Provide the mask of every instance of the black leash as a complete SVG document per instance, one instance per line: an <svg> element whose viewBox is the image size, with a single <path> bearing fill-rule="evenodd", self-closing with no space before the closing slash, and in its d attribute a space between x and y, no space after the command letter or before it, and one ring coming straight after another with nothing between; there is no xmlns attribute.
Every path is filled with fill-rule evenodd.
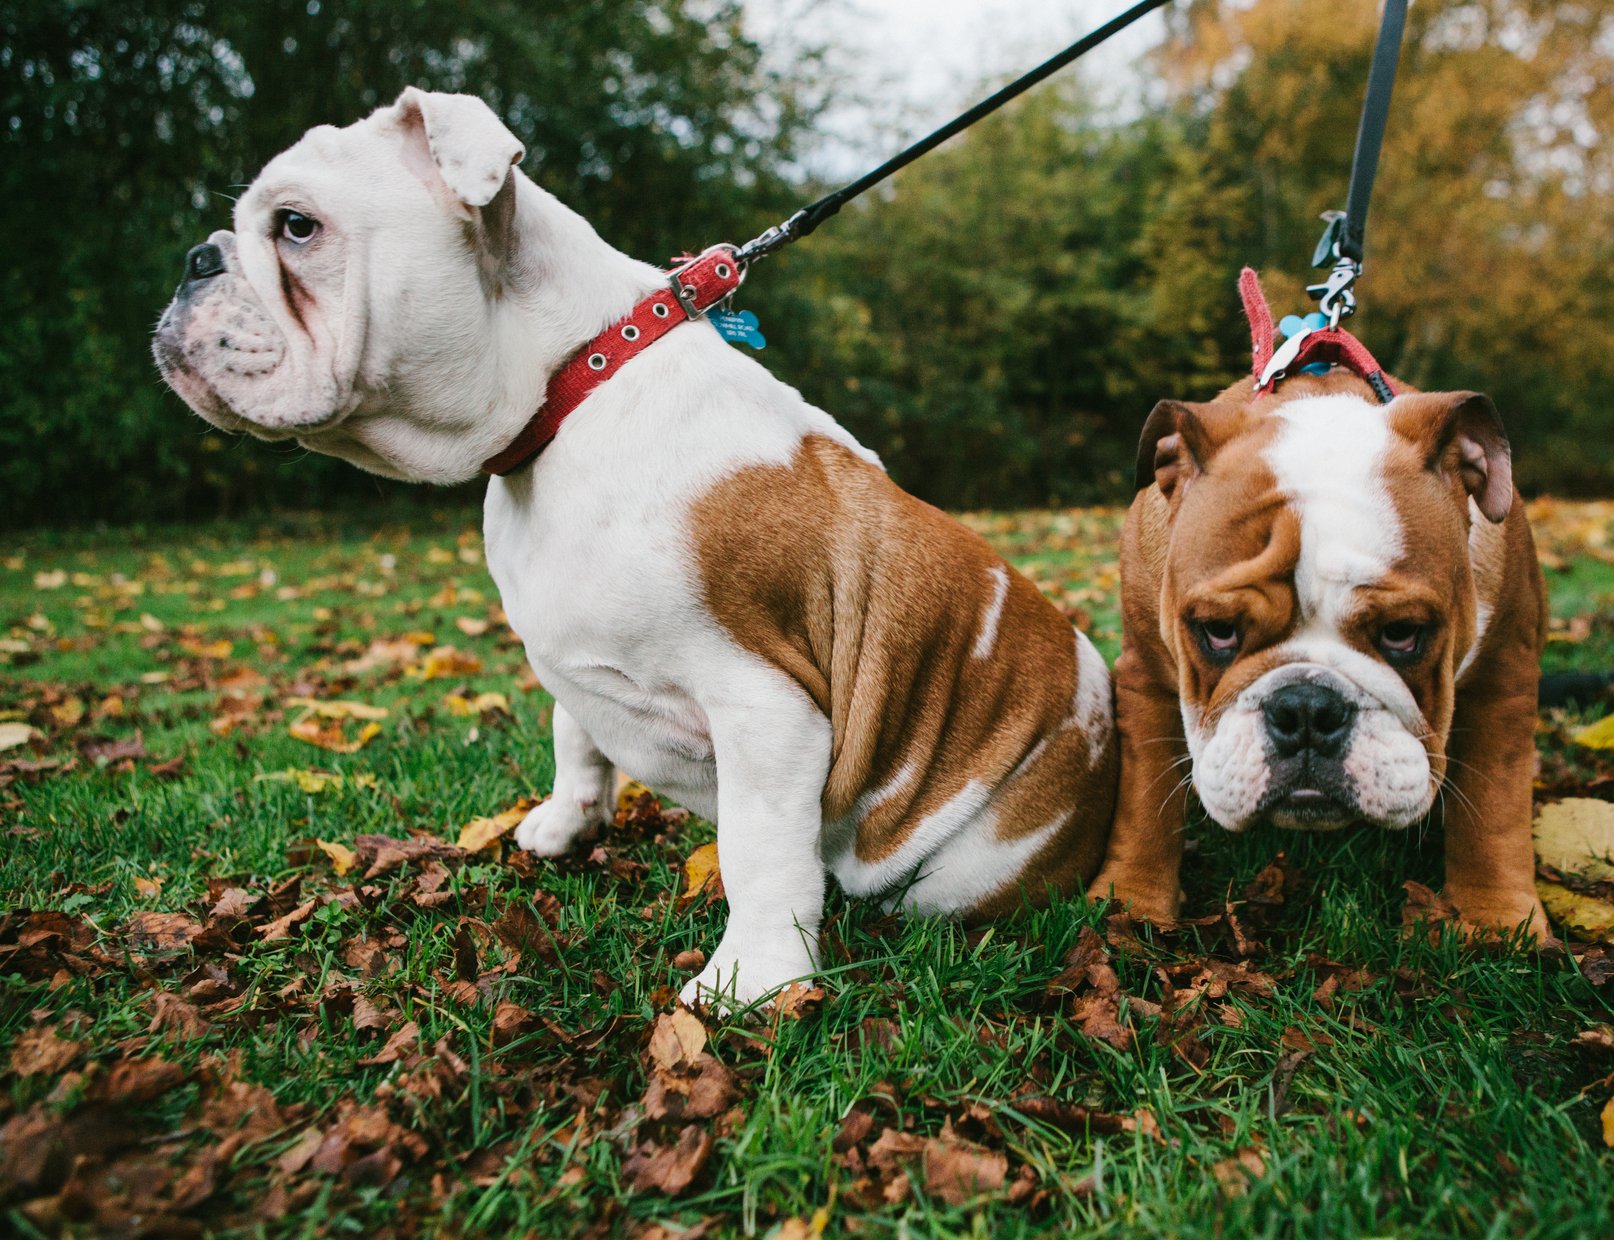
<svg viewBox="0 0 1614 1240"><path fill-rule="evenodd" d="M1328 225L1312 257L1313 267L1333 267L1326 282L1308 287L1308 294L1320 299L1320 308L1334 326L1355 311L1354 283L1361 276L1365 247L1365 231L1370 200L1383 141L1404 32L1408 0L1386 0L1371 65L1355 147L1345 211L1326 214Z"/></svg>
<svg viewBox="0 0 1614 1240"><path fill-rule="evenodd" d="M1095 30L857 180L807 206L737 249L735 259L746 265L808 235L848 203L910 163L1101 44L1169 0L1141 0L1125 12Z"/></svg>

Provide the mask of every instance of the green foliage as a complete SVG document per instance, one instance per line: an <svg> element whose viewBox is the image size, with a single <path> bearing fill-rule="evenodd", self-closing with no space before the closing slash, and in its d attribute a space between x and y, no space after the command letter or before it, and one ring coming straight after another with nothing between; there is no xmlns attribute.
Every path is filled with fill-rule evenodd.
<svg viewBox="0 0 1614 1240"><path fill-rule="evenodd" d="M312 123L351 121L410 83L482 93L528 144L528 170L624 249L646 259L756 233L814 192L790 179L829 78L817 52L775 72L741 30L739 0L609 0L572 4L268 0L247 5L200 0L11 0L0 5L0 220L13 252L0 280L0 519L131 518L416 495L333 462L206 433L157 382L145 340L188 246L227 221L227 195ZM1343 204L1375 8L1326 0L1202 0L1181 8L1144 75L1152 88L1125 118L1097 114L1072 73L924 159L752 276L741 300L760 314L771 347L761 360L880 451L898 481L952 506L1126 500L1138 427L1157 398L1207 399L1249 365L1233 280L1246 262L1264 270L1276 312L1303 311L1319 211ZM1359 333L1390 369L1420 387L1488 390L1510 426L1523 487L1600 494L1614 485L1614 280L1614 16L1575 0L1474 0L1413 8L1374 208Z"/></svg>
<svg viewBox="0 0 1614 1240"><path fill-rule="evenodd" d="M194 0L25 0L0 4L0 230L9 240L0 279L0 519L9 523L63 517L117 520L283 503L317 504L344 492L370 496L395 491L333 462L210 436L163 390L149 356L149 330L176 281L186 249L229 221L230 198L266 160L316 123L344 124L393 99L405 84L479 93L496 108L528 146L528 169L628 252L661 258L710 234L738 233L790 205L773 171L791 158L815 64L810 57L785 81L762 67L759 50L743 36L736 0L607 0L586 4L461 3L457 0L256 0L249 4Z"/></svg>

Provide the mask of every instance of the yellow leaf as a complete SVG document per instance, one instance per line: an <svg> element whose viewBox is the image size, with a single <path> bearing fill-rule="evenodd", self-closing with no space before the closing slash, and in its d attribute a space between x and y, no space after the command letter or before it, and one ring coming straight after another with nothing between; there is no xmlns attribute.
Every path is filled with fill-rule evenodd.
<svg viewBox="0 0 1614 1240"><path fill-rule="evenodd" d="M455 619L456 627L464 634L471 637L481 636L487 632L489 625L488 620L464 616Z"/></svg>
<svg viewBox="0 0 1614 1240"><path fill-rule="evenodd" d="M188 653L203 658L216 660L229 658L233 652L234 644L230 639L220 638L211 642L205 642L198 638L185 637L180 640L180 647Z"/></svg>
<svg viewBox="0 0 1614 1240"><path fill-rule="evenodd" d="M695 849L685 861L685 889L678 899L678 909L686 907L716 882L720 881L718 853L716 843L708 843Z"/></svg>
<svg viewBox="0 0 1614 1240"><path fill-rule="evenodd" d="M286 703L288 707L301 708L312 714L332 719L351 718L367 720L376 720L388 718L389 710L357 701L337 700L322 700L300 697L287 699Z"/></svg>
<svg viewBox="0 0 1614 1240"><path fill-rule="evenodd" d="M138 894L145 898L153 898L160 893L164 881L161 877L153 878L138 876L134 880L134 885Z"/></svg>
<svg viewBox="0 0 1614 1240"><path fill-rule="evenodd" d="M1601 1112L1601 1123L1603 1140L1606 1147L1614 1148L1614 1098L1612 1096Z"/></svg>
<svg viewBox="0 0 1614 1240"><path fill-rule="evenodd" d="M329 772L296 768L289 768L283 771L264 773L256 777L256 782L288 782L296 784L300 791L309 794L319 794L332 789L340 789L350 782L354 788L377 790L379 782L376 776L368 772L361 772L348 777Z"/></svg>
<svg viewBox="0 0 1614 1240"><path fill-rule="evenodd" d="M616 799L616 809L625 810L631 808L641 796L652 793L651 789L637 780L627 779L618 787Z"/></svg>
<svg viewBox="0 0 1614 1240"><path fill-rule="evenodd" d="M1594 723L1586 726L1574 733L1573 738L1576 743L1584 747L1600 749L1614 749L1614 712Z"/></svg>
<svg viewBox="0 0 1614 1240"><path fill-rule="evenodd" d="M38 729L24 723L9 722L11 723L0 723L0 750L10 749L30 742L42 736Z"/></svg>
<svg viewBox="0 0 1614 1240"><path fill-rule="evenodd" d="M427 654L421 664L412 671L423 679L443 678L457 676L474 675L482 670L482 661L474 656L460 652L454 646L438 646Z"/></svg>
<svg viewBox="0 0 1614 1240"><path fill-rule="evenodd" d="M510 709L508 699L501 693L489 691L479 694L470 699L458 694L448 694L441 699L441 703L450 715L458 717L480 716L493 711L502 711L509 713Z"/></svg>
<svg viewBox="0 0 1614 1240"><path fill-rule="evenodd" d="M1542 861L1557 870L1597 880L1614 879L1614 803L1588 798L1568 798L1542 807L1537 814L1533 829L1536 855Z"/></svg>
<svg viewBox="0 0 1614 1240"><path fill-rule="evenodd" d="M354 868L358 860L358 855L351 849L340 843L316 839L315 844L332 860L334 872L337 876L343 876Z"/></svg>
<svg viewBox="0 0 1614 1240"><path fill-rule="evenodd" d="M75 696L66 699L49 707L48 710L54 723L60 727L72 727L81 721L85 715L86 707L82 699Z"/></svg>
<svg viewBox="0 0 1614 1240"><path fill-rule="evenodd" d="M1554 920L1560 923L1571 936L1582 941L1609 942L1614 934L1614 905L1589 895L1571 891L1558 884L1537 878L1536 889L1544 907Z"/></svg>
<svg viewBox="0 0 1614 1240"><path fill-rule="evenodd" d="M316 717L310 717L292 723L288 729L289 734L293 737L331 752L344 753L354 753L361 749L382 730L380 725L374 722L366 723L360 730L355 739L349 740L340 723L336 722L322 726Z"/></svg>
<svg viewBox="0 0 1614 1240"><path fill-rule="evenodd" d="M461 828L456 844L458 848L468 852L478 852L488 848L517 826L538 803L530 798L523 798L516 806L491 817L472 820Z"/></svg>

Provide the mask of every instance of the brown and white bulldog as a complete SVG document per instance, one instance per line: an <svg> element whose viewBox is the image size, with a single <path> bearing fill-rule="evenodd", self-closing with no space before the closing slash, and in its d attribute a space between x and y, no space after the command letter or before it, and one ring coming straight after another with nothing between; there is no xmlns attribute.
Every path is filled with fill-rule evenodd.
<svg viewBox="0 0 1614 1240"><path fill-rule="evenodd" d="M1166 920L1176 915L1188 786L1218 825L1235 832L1262 821L1291 829L1329 830L1360 821L1400 830L1422 821L1439 797L1444 809L1447 894L1470 926L1547 933L1533 884L1531 804L1537 688L1546 614L1543 583L1524 509L1513 487L1508 439L1489 399L1473 393L1404 393L1384 405L1355 373L1337 366L1324 376L1296 375L1258 399L1248 378L1206 405L1163 401L1151 412L1138 449L1137 486L1122 541L1123 651L1115 671L1123 779L1106 862L1090 893L1128 902L1139 915Z"/></svg>
<svg viewBox="0 0 1614 1240"><path fill-rule="evenodd" d="M1082 888L1099 866L1117 773L1109 675L1094 646L977 535L899 489L851 434L700 321L687 321L647 345L580 402L536 461L489 483L484 513L488 564L533 668L556 700L554 793L516 829L522 848L557 856L609 819L614 765L714 821L730 916L723 939L685 997L723 993L745 1003L812 972L828 871L855 895L882 895L923 911L976 915ZM153 344L165 378L198 414L224 429L298 443L390 477L444 483L465 481L521 437L560 369L603 337L639 338L627 315L667 288L667 274L623 255L521 172L522 145L480 99L407 89L397 103L345 128L319 127L272 161L236 203L235 226L194 249Z"/></svg>

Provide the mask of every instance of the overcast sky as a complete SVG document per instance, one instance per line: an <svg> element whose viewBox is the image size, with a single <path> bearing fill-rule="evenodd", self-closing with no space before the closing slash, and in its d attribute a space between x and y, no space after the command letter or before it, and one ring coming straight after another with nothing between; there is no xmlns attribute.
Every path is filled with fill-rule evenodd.
<svg viewBox="0 0 1614 1240"><path fill-rule="evenodd" d="M827 42L844 50L843 65L863 101L828 119L821 148L811 160L814 170L829 175L852 175L952 116L991 88L1025 71L1128 7L1131 0L745 0L751 30L773 56L789 59L800 42ZM1070 69L1096 85L1102 98L1121 101L1138 88L1130 68L1140 53L1162 37L1163 17L1156 11Z"/></svg>

